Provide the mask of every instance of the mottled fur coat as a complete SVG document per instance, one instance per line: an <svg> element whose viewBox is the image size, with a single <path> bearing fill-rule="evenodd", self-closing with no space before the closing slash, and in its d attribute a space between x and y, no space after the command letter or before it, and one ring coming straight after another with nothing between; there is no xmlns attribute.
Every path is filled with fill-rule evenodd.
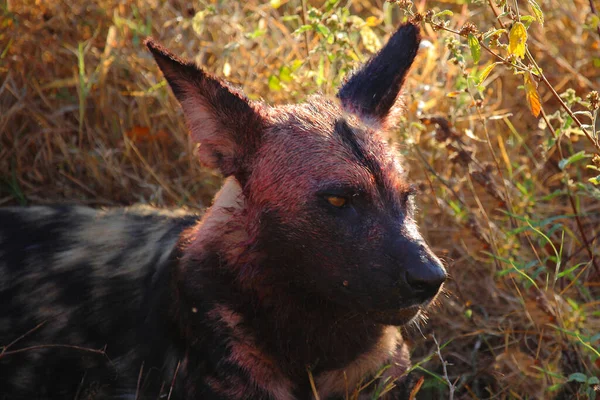
<svg viewBox="0 0 600 400"><path fill-rule="evenodd" d="M406 397L405 374L410 363L408 353L397 327L415 320L437 294L447 274L421 237L415 224L411 185L407 182L401 162L385 137L402 107L398 94L419 47L419 28L408 23L400 27L384 48L348 79L334 99L316 95L301 104L274 107L246 99L242 93L190 63L177 58L150 39L147 44L184 111L192 138L200 144L199 159L204 165L218 169L229 178L204 216L139 207L101 210L70 206L46 206L0 209L0 347L0 399L310 399L317 390L320 399L338 399L389 366L362 395L367 397L396 381L386 398L395 399Z"/></svg>

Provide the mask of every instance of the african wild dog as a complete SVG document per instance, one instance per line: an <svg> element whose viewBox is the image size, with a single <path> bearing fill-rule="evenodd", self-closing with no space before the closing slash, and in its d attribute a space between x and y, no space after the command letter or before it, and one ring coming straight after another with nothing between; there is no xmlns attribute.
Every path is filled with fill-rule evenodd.
<svg viewBox="0 0 600 400"><path fill-rule="evenodd" d="M417 52L420 40L418 26L407 24L400 27L384 48L342 86L335 100L316 95L303 104L273 107L248 100L238 91L191 64L172 55L151 39L146 43L183 108L193 139L200 143L199 160L229 177L204 217L184 212L163 212L146 208L103 210L64 206L1 209L0 219L0 344L6 346L0 357L0 399L137 399L307 399L313 396L308 370L321 399L339 398L390 362L386 374L400 379L388 398L403 398L403 375L409 364L408 351L396 327L416 318L435 296L447 275L419 234L413 219L412 193L400 163L383 137L401 105L398 99L401 86Z"/></svg>

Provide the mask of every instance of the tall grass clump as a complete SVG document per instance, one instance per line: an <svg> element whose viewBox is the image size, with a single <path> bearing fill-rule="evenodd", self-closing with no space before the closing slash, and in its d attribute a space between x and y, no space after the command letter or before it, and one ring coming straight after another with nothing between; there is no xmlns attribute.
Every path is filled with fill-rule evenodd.
<svg viewBox="0 0 600 400"><path fill-rule="evenodd" d="M404 94L407 112L394 136L413 179L420 183L419 218L425 235L444 259L452 278L439 305L431 311L428 324L404 329L413 350L414 371L422 376L412 394L418 398L595 399L600 386L600 131L598 119L600 76L600 18L592 0L368 1L364 0L132 1L105 0L56 2L33 0L5 1L0 6L0 205L72 202L108 207L141 202L162 206L206 207L222 178L197 164L180 110L141 42L151 34L176 52L199 62L204 68L242 87L249 96L276 103L300 101L315 91L333 94L345 75L375 51L402 20L421 23L424 40Z"/></svg>

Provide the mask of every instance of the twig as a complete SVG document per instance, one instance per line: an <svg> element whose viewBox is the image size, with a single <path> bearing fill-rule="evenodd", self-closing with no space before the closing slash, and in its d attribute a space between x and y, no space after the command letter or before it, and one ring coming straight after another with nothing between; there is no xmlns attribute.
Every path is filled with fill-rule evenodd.
<svg viewBox="0 0 600 400"><path fill-rule="evenodd" d="M531 61L540 77L542 81L551 92L553 96L557 99L561 106L569 115L596 149L600 152L600 145L597 140L594 140L578 118L574 114L568 105L563 100L550 83L527 48L526 47L526 52L528 60ZM494 13L501 27L504 29L506 28L505 24L499 19L499 16L491 0L488 0L488 4ZM596 10L593 6L593 0L589 0L592 6L592 10ZM485 48L482 42L479 43ZM598 27L599 32L600 34L600 27Z"/></svg>
<svg viewBox="0 0 600 400"><path fill-rule="evenodd" d="M126 139L129 146L132 149L146 169L150 174L172 198L176 202L180 197L174 192L169 187L160 177L148 163L139 151L136 145L130 140Z"/></svg>
<svg viewBox="0 0 600 400"><path fill-rule="evenodd" d="M138 400L139 398L140 388L140 384L142 379L144 366L144 362L142 362L142 363L138 377L138 379L136 389L136 395L135 400Z"/></svg>
<svg viewBox="0 0 600 400"><path fill-rule="evenodd" d="M31 334L42 327L46 322L47 321L43 321L22 335L17 338L7 345L2 347L2 351L0 353L0 358L7 353L7 350L12 346L27 336Z"/></svg>
<svg viewBox="0 0 600 400"><path fill-rule="evenodd" d="M435 343L437 348L436 353L442 364L443 371L444 377L448 385L449 389L449 400L453 400L454 398L454 393L456 389L455 385L452 382L449 378L447 370L447 365L448 363L442 356L438 341L437 340L434 334L432 337Z"/></svg>
<svg viewBox="0 0 600 400"><path fill-rule="evenodd" d="M553 95L559 102L563 108L567 113L579 127L584 134L596 149L600 152L600 145L596 139L595 141L587 130L586 130L581 122L552 86L544 74L531 54L527 48L526 50L528 60L532 62L540 77L549 90L551 91Z"/></svg>
<svg viewBox="0 0 600 400"><path fill-rule="evenodd" d="M493 12L501 27L504 29L505 27L504 23L499 19L499 15L494 5L492 0L488 0L488 4L492 10L492 12Z"/></svg>
<svg viewBox="0 0 600 400"><path fill-rule="evenodd" d="M593 139L576 116L574 114L570 108L563 100L550 83L531 54L528 48L526 50L527 58L534 66L542 81L551 92L554 97L558 100L562 107L579 127L595 148L600 151L600 146L597 140ZM571 192L568 181L568 174L565 173L567 180L566 185L568 197L575 216L576 222L586 249L595 269L596 273L600 275L600 269L597 264L592 250L580 220L576 205ZM488 0L489 5L496 17L501 27L506 28L503 22L499 19L499 15L494 6L492 0ZM542 117L553 134L556 138L556 133L554 129L547 119L542 106L541 111ZM557 147L562 158L564 158L562 154L562 149L560 146L560 141L561 137L557 137ZM592 0L590 0L591 10L595 15L596 11ZM598 30L600 35L600 26Z"/></svg>
<svg viewBox="0 0 600 400"><path fill-rule="evenodd" d="M169 392L167 399L168 400L170 400L174 387L176 379L181 363L181 361L178 361L170 387Z"/></svg>
<svg viewBox="0 0 600 400"><path fill-rule="evenodd" d="M564 262L567 263L583 250L587 248L586 247L585 244L580 246L567 257ZM595 234L595 235L590 241L591 245L593 245L600 237L600 232L599 232Z"/></svg>
<svg viewBox="0 0 600 400"><path fill-rule="evenodd" d="M72 345L56 344L46 344L42 345L36 345L15 350L9 351L3 351L0 355L1 356L13 355L16 354L36 350L50 348L65 348L88 352L102 355L106 355L105 348L101 349L95 349L87 348L79 346Z"/></svg>
<svg viewBox="0 0 600 400"><path fill-rule="evenodd" d="M306 54L309 66L312 70L313 68L312 63L310 57L310 48L309 44L308 31L305 31L304 33L306 52ZM306 5L306 0L302 0L301 5L302 3L302 20L304 25L307 25L306 14L307 14Z"/></svg>
<svg viewBox="0 0 600 400"><path fill-rule="evenodd" d="M590 8L592 14L598 15L597 11L594 4L594 0L589 0ZM600 36L600 24L597 28L598 35Z"/></svg>
<svg viewBox="0 0 600 400"><path fill-rule="evenodd" d="M569 176L567 172L563 171L564 176L566 179L565 185L570 204L573 211L577 226L584 244L595 270L596 274L600 276L600 268L595 259L593 251L582 224L576 204L569 185ZM543 107L541 107L541 115L546 124L557 141L556 145L562 160L564 157L560 143L561 143L562 133L557 137L556 132L547 117Z"/></svg>
<svg viewBox="0 0 600 400"><path fill-rule="evenodd" d="M459 202L462 206L467 207L465 200L455 191L450 182L449 182L444 178L438 174L436 170L430 165L425 156L418 146L413 146L413 148L421 159L425 167L428 171L434 175L434 177L440 181L444 187L446 187Z"/></svg>
<svg viewBox="0 0 600 400"><path fill-rule="evenodd" d="M491 140L487 126L487 121L483 115L479 106L475 108L481 121L486 139L486 144L488 145L488 149L495 163L497 171L500 177L504 191L506 207L510 213L509 217L513 228L517 227L517 222L514 217L515 213L511 196L498 159L491 143ZM524 235L525 239L531 248L538 261L541 265L542 262L534 245L532 242L528 234ZM475 98L469 89L470 97L475 101ZM492 232L490 229L490 238L493 243ZM484 215L487 217L484 211ZM488 224L490 223L488 219Z"/></svg>
<svg viewBox="0 0 600 400"><path fill-rule="evenodd" d="M80 399L80 396L82 389L83 391L84 383L87 373L87 370L83 375L78 386L77 391L75 394L74 399L76 400Z"/></svg>
<svg viewBox="0 0 600 400"><path fill-rule="evenodd" d="M521 71L528 72L530 71L526 68L512 63L501 56L488 47L483 41L478 38L477 39L481 47L494 57L499 60L503 64L511 66ZM433 22L430 22L431 25L437 28L457 35L462 37L466 37L466 35L462 34L458 31Z"/></svg>
<svg viewBox="0 0 600 400"><path fill-rule="evenodd" d="M315 400L320 400L320 398L316 388L316 383L315 385L314 378L312 372L309 367L306 368L308 375L310 384L313 395Z"/></svg>

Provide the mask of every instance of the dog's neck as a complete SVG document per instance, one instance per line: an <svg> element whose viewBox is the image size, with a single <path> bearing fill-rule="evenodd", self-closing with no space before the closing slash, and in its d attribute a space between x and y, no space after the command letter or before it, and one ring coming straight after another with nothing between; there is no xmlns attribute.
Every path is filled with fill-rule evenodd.
<svg viewBox="0 0 600 400"><path fill-rule="evenodd" d="M365 374L374 373L384 363L392 357L401 338L396 328L373 323L351 309L334 303L294 285L293 278L283 282L279 273L276 278L269 271L282 266L273 265L257 250L253 250L250 229L244 218L245 202L241 187L234 178L228 178L220 192L216 195L214 203L201 222L187 233L188 240L178 275L188 303L198 294L215 307L207 311L207 317L224 326L232 337L230 345L237 363L250 369L249 373L261 375L256 379L265 381L267 376L279 377L282 382L288 382L297 394L309 391L309 370L324 392L335 392L346 375L349 387L353 387Z"/></svg>

